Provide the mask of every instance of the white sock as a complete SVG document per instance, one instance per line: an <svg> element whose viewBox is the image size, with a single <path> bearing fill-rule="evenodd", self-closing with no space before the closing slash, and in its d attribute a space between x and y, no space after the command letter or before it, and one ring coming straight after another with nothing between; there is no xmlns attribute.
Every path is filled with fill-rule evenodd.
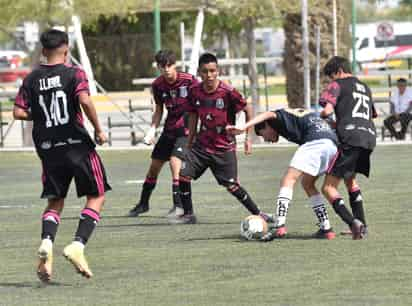
<svg viewBox="0 0 412 306"><path fill-rule="evenodd" d="M316 195L310 197L310 203L311 201L313 211L317 218L319 222L320 229L324 230L328 230L331 228L330 223L328 216L327 210L325 204L325 202L323 198L320 194L316 194Z"/></svg>
<svg viewBox="0 0 412 306"><path fill-rule="evenodd" d="M288 214L288 208L289 204L292 199L293 195L293 189L292 189L288 187L281 187L278 196L276 206L276 211L275 226L277 227L284 226L286 222L287 212Z"/></svg>

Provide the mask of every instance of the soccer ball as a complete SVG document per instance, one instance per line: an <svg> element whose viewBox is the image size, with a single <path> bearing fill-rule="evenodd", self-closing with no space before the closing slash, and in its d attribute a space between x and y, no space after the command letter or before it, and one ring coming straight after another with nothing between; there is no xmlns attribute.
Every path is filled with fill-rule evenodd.
<svg viewBox="0 0 412 306"><path fill-rule="evenodd" d="M247 240L258 240L264 236L268 231L268 225L266 221L260 216L256 215L251 215L247 217L241 222L240 229L240 233L241 237Z"/></svg>

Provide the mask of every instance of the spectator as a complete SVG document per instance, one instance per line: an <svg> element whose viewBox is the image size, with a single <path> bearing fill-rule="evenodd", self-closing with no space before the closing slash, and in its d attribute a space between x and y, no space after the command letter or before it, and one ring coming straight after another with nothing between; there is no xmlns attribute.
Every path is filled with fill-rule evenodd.
<svg viewBox="0 0 412 306"><path fill-rule="evenodd" d="M407 81L403 78L399 78L397 81L397 87L390 98L390 111L391 115L387 117L384 121L384 125L390 132L392 136L399 140L404 139L409 123L412 119L412 115L410 112L412 109L412 89L407 87ZM401 125L401 130L397 131L393 125L399 121Z"/></svg>

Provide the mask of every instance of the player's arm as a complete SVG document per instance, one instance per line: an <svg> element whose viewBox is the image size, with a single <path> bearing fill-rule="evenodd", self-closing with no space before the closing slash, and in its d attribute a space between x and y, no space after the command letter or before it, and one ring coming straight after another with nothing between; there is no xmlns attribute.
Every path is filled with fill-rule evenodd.
<svg viewBox="0 0 412 306"><path fill-rule="evenodd" d="M144 143L148 145L153 144L156 132L156 130L159 126L163 115L163 104L161 103L156 103L155 106L155 110L152 116L152 120L150 128L146 133L145 137L144 138Z"/></svg>
<svg viewBox="0 0 412 306"><path fill-rule="evenodd" d="M255 117L249 121L242 125L232 126L234 125L227 125L226 130L230 133L234 135L238 135L243 133L247 130L250 131L253 126L269 119L276 119L276 113L270 111L259 114Z"/></svg>
<svg viewBox="0 0 412 306"><path fill-rule="evenodd" d="M95 139L96 142L100 145L105 144L103 143L107 142L107 137L104 132L102 128L98 119L97 113L93 103L87 91L81 91L78 96L80 104L81 104L82 108L84 111L86 116L91 123L94 129Z"/></svg>
<svg viewBox="0 0 412 306"><path fill-rule="evenodd" d="M19 120L32 121L32 116L31 112L20 107L15 105L13 109L13 115L14 119Z"/></svg>
<svg viewBox="0 0 412 306"><path fill-rule="evenodd" d="M195 137L197 133L198 115L196 112L189 112L188 115L188 128L189 132L188 137L188 142L187 144L188 148L191 148L193 144L194 140Z"/></svg>

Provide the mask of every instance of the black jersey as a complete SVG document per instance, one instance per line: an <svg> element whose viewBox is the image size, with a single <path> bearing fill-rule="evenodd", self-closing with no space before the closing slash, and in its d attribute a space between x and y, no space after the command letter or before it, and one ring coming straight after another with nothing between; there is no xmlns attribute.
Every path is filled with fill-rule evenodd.
<svg viewBox="0 0 412 306"><path fill-rule="evenodd" d="M347 78L339 79L329 84L328 88L324 91L319 102L323 106L330 102L334 107L336 119L336 127L339 140L342 144L373 150L376 145L376 130L372 118L376 116L376 113L369 87L355 77L349 77Z"/></svg>
<svg viewBox="0 0 412 306"><path fill-rule="evenodd" d="M45 159L58 160L60 155L71 151L73 148L82 148L86 152L95 147L95 145L84 126L83 121L83 117L78 98L79 92L84 91L89 92L88 82L84 71L78 67L62 64L55 65L42 65L38 68L34 70L25 78L16 98L15 105L26 110L30 110L33 118L33 138L39 157Z"/></svg>
<svg viewBox="0 0 412 306"><path fill-rule="evenodd" d="M298 108L294 109L289 109L281 109L274 111L277 119L269 120L269 123L273 128L277 130L280 135L290 141L300 145L310 141L321 139L329 139L336 143L338 138L327 122L320 118L319 115L314 112Z"/></svg>

